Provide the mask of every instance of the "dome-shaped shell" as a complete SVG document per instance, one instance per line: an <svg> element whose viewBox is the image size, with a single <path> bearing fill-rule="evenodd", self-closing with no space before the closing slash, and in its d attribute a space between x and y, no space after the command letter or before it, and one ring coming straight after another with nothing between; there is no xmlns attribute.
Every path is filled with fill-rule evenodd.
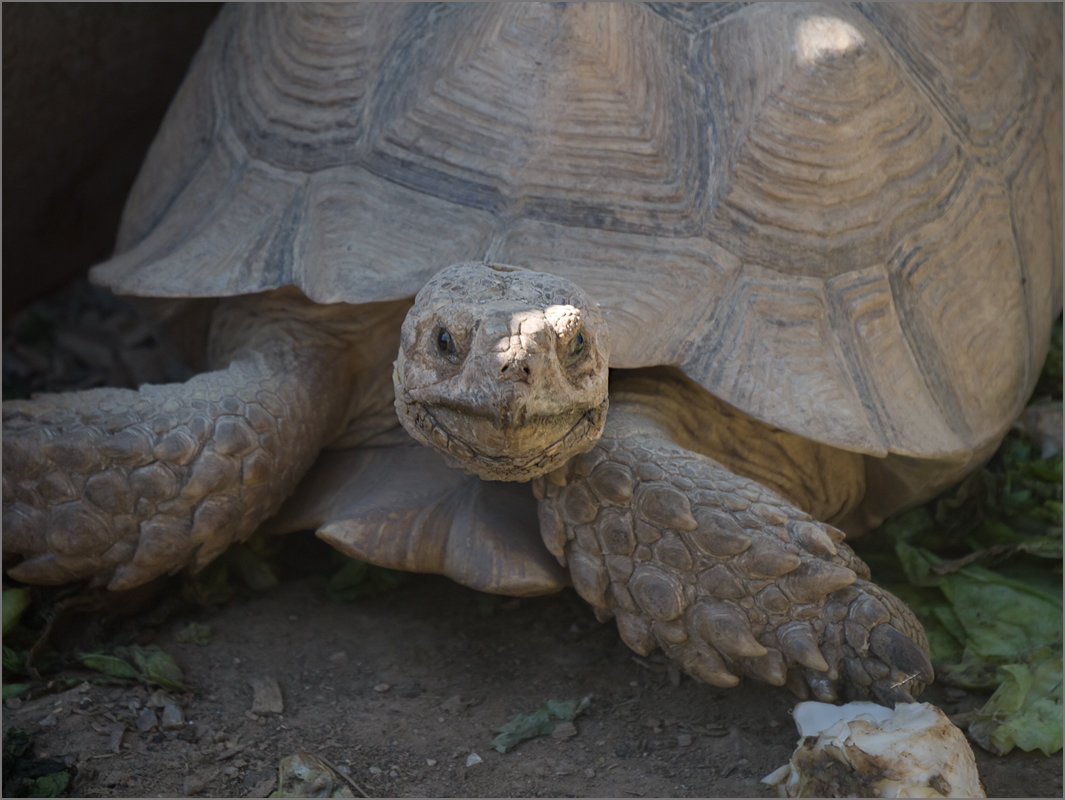
<svg viewBox="0 0 1065 800"><path fill-rule="evenodd" d="M94 279L121 293L165 297L225 296L296 285L315 301L360 303L411 296L443 265L482 258L565 274L600 301L611 329L613 367L675 364L720 398L774 425L852 450L926 457L963 457L998 437L1025 400L1045 355L1046 333L1061 304L1061 11L1048 5L944 4L799 5L465 4L441 5L355 4L239 4L221 12L154 142L126 209L117 256L94 270Z"/></svg>

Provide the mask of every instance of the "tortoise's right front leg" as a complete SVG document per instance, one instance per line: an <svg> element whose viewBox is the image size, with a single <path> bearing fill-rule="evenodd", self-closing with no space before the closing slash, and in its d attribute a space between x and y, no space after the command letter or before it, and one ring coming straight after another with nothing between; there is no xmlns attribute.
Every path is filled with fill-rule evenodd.
<svg viewBox="0 0 1065 800"><path fill-rule="evenodd" d="M138 390L100 388L3 404L3 549L6 565L18 556L22 559L7 571L13 578L33 583L60 583L84 579L116 589L129 588L188 565L203 566L233 541L243 539L278 508L341 421L349 392L343 390L352 379L341 341L289 316L292 312L285 303L252 299L231 302L216 320L212 336L241 344L224 357L223 368L197 376L183 384L147 385Z"/></svg>
<svg viewBox="0 0 1065 800"><path fill-rule="evenodd" d="M574 459L568 466L535 481L544 543L569 569L575 587L603 619L614 617L624 642L644 656L659 646L692 674L716 686L733 686L743 674L830 702L844 694L889 702L912 699L933 678L924 632L908 607L868 580L868 569L843 542L843 534L811 517L769 489L671 441L656 424L618 402L611 410L603 437L590 452Z"/></svg>

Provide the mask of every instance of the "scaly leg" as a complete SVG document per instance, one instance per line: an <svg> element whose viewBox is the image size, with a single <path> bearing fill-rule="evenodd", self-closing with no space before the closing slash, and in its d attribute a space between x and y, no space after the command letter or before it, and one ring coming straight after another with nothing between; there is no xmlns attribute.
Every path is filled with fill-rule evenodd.
<svg viewBox="0 0 1065 800"><path fill-rule="evenodd" d="M885 702L911 699L933 678L924 631L905 604L869 581L868 569L843 542L843 533L820 522L769 489L673 442L656 423L631 408L611 407L603 439L591 451L534 483L545 544L569 569L575 587L604 620L615 616L621 636L634 651L646 655L659 646L692 674L716 686L733 686L742 674L830 702L842 693L852 697L873 696Z"/></svg>
<svg viewBox="0 0 1065 800"><path fill-rule="evenodd" d="M102 388L3 404L3 550L7 563L12 555L23 559L7 572L16 579L36 583L59 583L84 579L116 589L129 588L191 563L202 567L234 541L244 539L282 503L340 423L346 408L346 393L337 388L352 379L342 340L319 330L292 311L300 303L288 295L233 301L216 318L212 335L222 368L196 376L184 384L147 385L138 390Z"/></svg>

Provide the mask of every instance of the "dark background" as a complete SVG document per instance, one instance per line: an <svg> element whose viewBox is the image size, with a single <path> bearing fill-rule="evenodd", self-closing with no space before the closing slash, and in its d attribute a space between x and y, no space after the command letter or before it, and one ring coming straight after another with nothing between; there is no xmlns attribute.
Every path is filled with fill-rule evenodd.
<svg viewBox="0 0 1065 800"><path fill-rule="evenodd" d="M4 3L2 7L3 221L3 311L5 319L35 299L86 273L88 268L111 254L123 203L150 142L206 30L220 8L220 3Z"/></svg>

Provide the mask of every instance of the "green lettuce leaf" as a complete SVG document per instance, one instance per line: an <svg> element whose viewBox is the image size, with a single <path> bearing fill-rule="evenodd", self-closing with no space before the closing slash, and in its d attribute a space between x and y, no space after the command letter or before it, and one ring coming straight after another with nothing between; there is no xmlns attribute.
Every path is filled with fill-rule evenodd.
<svg viewBox="0 0 1065 800"><path fill-rule="evenodd" d="M1062 749L1062 659L1059 652L1028 664L1007 664L998 669L1000 684L989 700L979 711L969 727L969 733L982 747L998 755L1008 753L1015 747L1027 751L1040 750L1047 756Z"/></svg>
<svg viewBox="0 0 1065 800"><path fill-rule="evenodd" d="M571 721L590 706L591 698L587 696L578 700L574 699L565 701L549 700L541 708L529 713L517 715L508 722L496 729L497 735L492 742L492 746L499 752L503 754L523 740L552 733L560 722Z"/></svg>

